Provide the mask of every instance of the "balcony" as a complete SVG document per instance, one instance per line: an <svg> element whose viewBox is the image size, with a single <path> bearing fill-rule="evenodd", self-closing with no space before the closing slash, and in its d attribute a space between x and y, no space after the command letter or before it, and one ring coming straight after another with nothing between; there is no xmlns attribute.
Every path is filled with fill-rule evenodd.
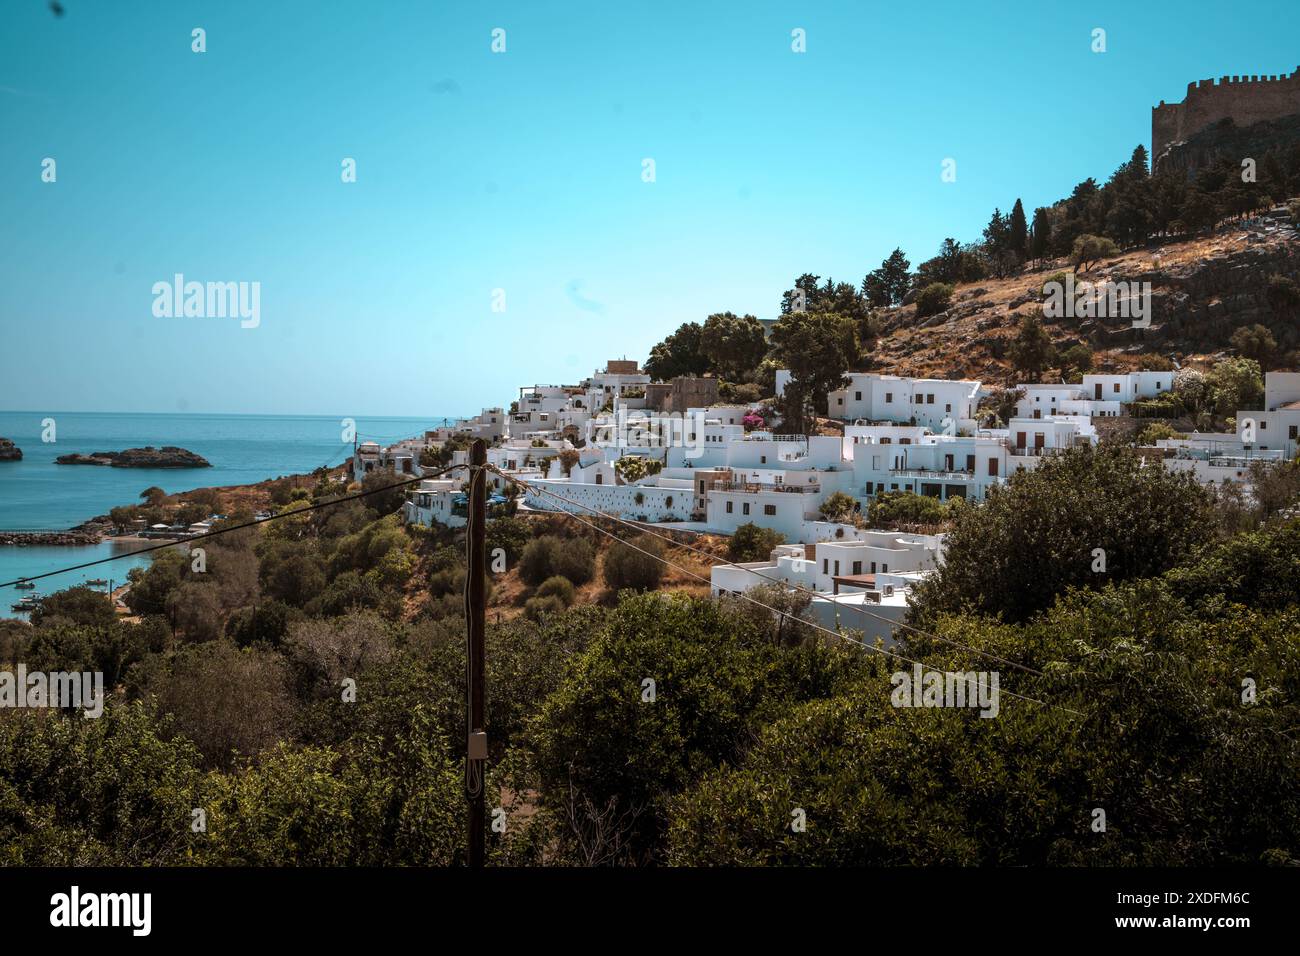
<svg viewBox="0 0 1300 956"><path fill-rule="evenodd" d="M1001 444L1008 449L1011 455L1017 457L1042 457L1063 454L1068 450L1060 447L1035 447L1017 446L1009 440L1003 439Z"/></svg>
<svg viewBox="0 0 1300 956"><path fill-rule="evenodd" d="M919 468L906 468L904 469L889 469L892 475L932 478L949 481L969 481L976 479L976 473L969 471L950 471Z"/></svg>
<svg viewBox="0 0 1300 956"><path fill-rule="evenodd" d="M752 493L765 493L769 492L788 493L820 493L820 486L817 482L804 485L796 485L717 480L709 484L710 490Z"/></svg>

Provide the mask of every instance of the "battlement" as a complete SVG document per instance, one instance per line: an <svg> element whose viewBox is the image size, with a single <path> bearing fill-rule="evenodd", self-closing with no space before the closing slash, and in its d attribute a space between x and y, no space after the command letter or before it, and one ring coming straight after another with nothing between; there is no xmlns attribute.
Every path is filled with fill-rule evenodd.
<svg viewBox="0 0 1300 956"><path fill-rule="evenodd" d="M1205 79L1188 83L1185 101L1167 105L1163 100L1152 109L1152 157L1154 165L1172 144L1184 141L1207 127L1224 119L1231 119L1238 126L1248 126L1261 121L1275 119L1300 113L1300 67L1290 75L1228 75L1217 79Z"/></svg>

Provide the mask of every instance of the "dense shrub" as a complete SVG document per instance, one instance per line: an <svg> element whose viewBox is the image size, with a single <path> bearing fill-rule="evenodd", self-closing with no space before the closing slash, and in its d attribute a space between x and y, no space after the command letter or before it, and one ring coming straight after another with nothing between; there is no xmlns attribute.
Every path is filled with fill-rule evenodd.
<svg viewBox="0 0 1300 956"><path fill-rule="evenodd" d="M603 574L606 585L612 590L631 589L645 591L658 587L664 575L665 566L660 559L665 551L661 539L651 535L642 535L632 540L635 548L619 542L614 544L605 556Z"/></svg>
<svg viewBox="0 0 1300 956"><path fill-rule="evenodd" d="M943 283L932 283L921 290L916 296L917 318L925 317L945 311L949 305L955 288L951 284Z"/></svg>
<svg viewBox="0 0 1300 956"><path fill-rule="evenodd" d="M784 536L773 530L748 522L738 527L729 540L728 549L728 558L734 562L746 562L766 559L773 549L785 541Z"/></svg>
<svg viewBox="0 0 1300 956"><path fill-rule="evenodd" d="M519 563L520 575L527 584L538 585L547 579L559 574L578 586L588 583L594 575L595 551L591 543L583 538L563 538L552 535L544 535L531 540L523 550Z"/></svg>

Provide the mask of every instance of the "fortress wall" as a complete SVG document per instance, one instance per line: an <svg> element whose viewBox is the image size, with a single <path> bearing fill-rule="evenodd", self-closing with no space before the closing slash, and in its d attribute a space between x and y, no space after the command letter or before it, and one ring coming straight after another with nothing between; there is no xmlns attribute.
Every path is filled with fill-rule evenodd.
<svg viewBox="0 0 1300 956"><path fill-rule="evenodd" d="M1183 141L1210 125L1226 118L1231 118L1237 126L1243 127L1262 121L1300 113L1300 67L1293 74L1270 76L1223 76L1219 80L1207 79L1189 84L1184 102L1173 104L1161 103L1152 109L1152 157L1154 162L1172 143Z"/></svg>

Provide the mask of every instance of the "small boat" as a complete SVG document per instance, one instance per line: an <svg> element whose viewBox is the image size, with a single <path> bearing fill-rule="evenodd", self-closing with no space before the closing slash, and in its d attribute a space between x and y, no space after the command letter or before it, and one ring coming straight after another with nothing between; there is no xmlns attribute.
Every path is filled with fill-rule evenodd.
<svg viewBox="0 0 1300 956"><path fill-rule="evenodd" d="M15 588L22 590L33 590L36 586L34 582L26 580L21 580L15 584Z"/></svg>
<svg viewBox="0 0 1300 956"><path fill-rule="evenodd" d="M85 582L87 586L96 587L101 587L107 585L108 581L105 579L97 578L95 579L90 579Z"/></svg>
<svg viewBox="0 0 1300 956"><path fill-rule="evenodd" d="M29 595L22 598L11 606L11 610L21 612L33 611L41 606L41 598L36 595Z"/></svg>

